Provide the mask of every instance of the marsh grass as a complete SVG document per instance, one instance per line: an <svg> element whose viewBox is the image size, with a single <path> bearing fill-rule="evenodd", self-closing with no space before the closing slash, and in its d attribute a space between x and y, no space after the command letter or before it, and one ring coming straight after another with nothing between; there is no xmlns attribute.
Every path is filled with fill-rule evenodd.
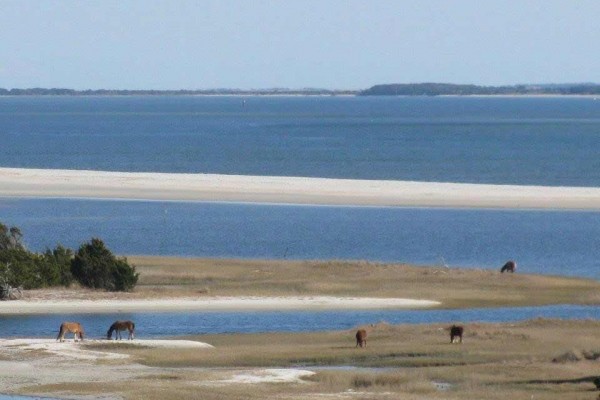
<svg viewBox="0 0 600 400"><path fill-rule="evenodd" d="M354 261L310 261L206 259L134 256L129 258L140 273L140 279L134 295L138 297L211 295L216 296L266 296L311 295L380 297L396 297L439 300L449 308L533 305L566 303L573 304L597 304L600 300L600 283L592 280L562 277L517 274L501 274L497 271L486 270L411 266L403 264L389 264Z"/></svg>
<svg viewBox="0 0 600 400"><path fill-rule="evenodd" d="M169 349L110 342L85 344L91 350L125 353L133 357L117 363L131 365L131 371L140 371L138 363L143 365L143 373L126 378L111 379L102 377L102 382L60 382L23 387L20 392L26 394L41 393L69 397L114 395L126 399L287 399L325 398L338 399L358 398L445 399L563 399L568 400L596 398L593 377L600 376L600 363L596 356L600 351L600 323L595 321L564 321L538 319L519 323L489 324L465 324L464 344L450 345L448 325L391 325L384 323L368 326L368 348L355 348L355 329L333 332L200 335L181 338L211 343L215 349ZM333 296L397 297L439 300L447 308L557 304L597 304L600 300L600 283L582 279L502 273L491 271L338 261L323 262L309 261L214 260L157 257L129 257L141 273L139 285L133 293L109 294L89 291L65 292L66 298L152 298L161 297L326 295ZM308 368L325 367L303 383L243 384L219 384L232 370L272 368ZM45 362L50 355L42 351L21 353L21 360ZM551 362L555 358L572 351L580 356L577 361ZM439 390L433 382L449 383L448 390ZM113 368L114 362L98 361L100 367ZM341 366L365 370L336 370Z"/></svg>
<svg viewBox="0 0 600 400"><path fill-rule="evenodd" d="M594 358L600 348L600 321L567 321L538 319L519 323L489 324L469 324L465 326L464 344L448 344L447 325L391 325L382 323L370 328L368 348L354 348L354 329L334 332L209 335L186 337L214 344L215 348L193 350L113 346L135 357L126 362L145 364L141 374L124 382L106 380L101 384L92 382L60 383L32 387L30 393L56 393L97 395L113 393L126 399L258 399L354 398L449 399L542 399L593 399L598 395L592 379L600 375L600 362ZM240 370L260 370L264 368L287 368L314 369L317 374L304 378L304 383L225 384L220 382ZM583 356L579 361L556 363L551 359L572 350ZM434 382L442 382L448 386L442 391ZM115 350L109 345L107 351Z"/></svg>

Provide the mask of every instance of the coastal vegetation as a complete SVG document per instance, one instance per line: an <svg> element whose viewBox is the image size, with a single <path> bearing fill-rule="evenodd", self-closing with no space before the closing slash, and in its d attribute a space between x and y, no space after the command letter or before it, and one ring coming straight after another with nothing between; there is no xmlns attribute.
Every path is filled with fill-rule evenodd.
<svg viewBox="0 0 600 400"><path fill-rule="evenodd" d="M85 287L115 291L124 291L133 289L139 276L135 270L135 266L129 264L126 258L116 258L99 238L94 238L88 243L83 243L75 253L59 244L53 249L47 249L42 253L30 252L23 243L21 230L17 227L8 227L0 222L0 283L8 292L10 288L36 289L40 288L62 286L69 286L76 281Z"/></svg>
<svg viewBox="0 0 600 400"><path fill-rule="evenodd" d="M103 362L102 366L108 370L119 369L116 374L104 373L101 386L96 379L73 381L71 376L45 383L23 383L18 392L38 395L105 396L109 394L126 399L282 399L328 398L335 399L366 398L371 399L531 399L595 399L598 393L594 381L600 374L597 354L600 344L598 321L569 321L537 319L523 322L498 324L472 323L466 326L463 344L449 344L448 324L392 325L383 322L367 327L370 339L367 348L355 348L355 329L313 333L277 333L202 335L180 338L210 343L215 349L197 350L124 345L103 341L84 342L83 347L92 351L127 354L129 358ZM43 354L28 354L27 362L41 365L45 361ZM296 371L309 371L300 378L285 380L286 374L292 375ZM86 362L69 360L74 365Z"/></svg>
<svg viewBox="0 0 600 400"><path fill-rule="evenodd" d="M124 90L108 89L86 90L78 90L63 88L32 88L22 89L16 88L10 89L0 88L0 96L158 96L169 96L188 95L199 96L230 95L235 96L239 95L250 96L273 95L287 96L298 95L306 96L353 95L359 92L354 90L335 90L316 88L290 89L288 88L254 89L247 90L241 89L216 89L194 90L189 89L173 90Z"/></svg>
<svg viewBox="0 0 600 400"><path fill-rule="evenodd" d="M464 84L432 83L416 83L414 84L386 84L376 85L368 89L360 91L357 95L366 96L427 96L450 95L549 95L595 95L600 94L600 85L592 83L564 84L532 84L516 85L494 86L484 86Z"/></svg>
<svg viewBox="0 0 600 400"><path fill-rule="evenodd" d="M219 88L213 89L147 90L88 89L84 90L79 90L64 88L0 88L0 96L178 96L182 95L203 96L228 95L237 96L325 96L348 95L371 96L426 96L449 95L593 95L600 95L600 84L592 83L536 84L528 84L493 86L485 86L470 84L433 83L397 83L393 84L378 84L364 90L311 88L294 89L286 88L251 89Z"/></svg>
<svg viewBox="0 0 600 400"><path fill-rule="evenodd" d="M400 298L439 300L444 308L455 308L565 304L598 304L600 300L600 282L588 279L541 275L530 275L520 272L513 274L500 274L500 264L496 270L478 269L448 268L444 266L415 266L398 263L378 263L362 261L269 260L212 259L140 256L129 256L141 274L135 292L127 295L139 297L242 296L316 296Z"/></svg>

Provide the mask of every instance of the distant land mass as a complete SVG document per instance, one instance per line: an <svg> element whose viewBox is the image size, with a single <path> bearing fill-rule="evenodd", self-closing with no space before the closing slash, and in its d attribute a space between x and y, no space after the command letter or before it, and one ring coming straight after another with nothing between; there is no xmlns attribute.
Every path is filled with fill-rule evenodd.
<svg viewBox="0 0 600 400"><path fill-rule="evenodd" d="M359 92L358 95L365 96L412 96L465 95L596 95L600 94L600 85L593 83L559 84L528 84L508 86L484 86L465 84L431 83L417 83L415 84L386 84L376 85L368 89Z"/></svg>
<svg viewBox="0 0 600 400"><path fill-rule="evenodd" d="M297 95L307 96L311 95L318 96L355 95L360 91L354 90L334 90L314 88L294 89L283 88L261 89L252 89L248 90L219 88L215 89L193 90L118 90L108 89L86 90L79 90L60 88L38 88L16 89L8 89L0 88L0 96L147 96L160 95L164 96L191 95L204 96L227 95L246 95L250 96L265 95L265 96L272 95L290 96Z"/></svg>
<svg viewBox="0 0 600 400"><path fill-rule="evenodd" d="M284 88L258 89L229 89L225 88L194 90L115 90L111 89L79 90L60 88L42 88L10 89L0 88L0 96L150 96L163 95L176 96L180 95L211 96L221 95L272 96L335 96L339 95L376 96L432 96L451 95L455 96L486 95L600 95L600 84L592 83L536 84L529 84L498 86L484 86L468 84L428 83L412 83L408 84L380 84L364 90L335 90L315 88L294 89Z"/></svg>

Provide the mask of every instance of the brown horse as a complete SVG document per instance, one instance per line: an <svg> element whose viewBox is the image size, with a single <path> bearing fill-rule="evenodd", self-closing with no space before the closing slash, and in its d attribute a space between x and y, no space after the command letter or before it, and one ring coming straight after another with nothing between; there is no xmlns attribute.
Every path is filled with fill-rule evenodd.
<svg viewBox="0 0 600 400"><path fill-rule="evenodd" d="M64 342L64 338L65 334L69 332L74 334L74 341L76 342L78 336L81 341L85 340L84 339L84 331L80 323L74 322L63 322L60 326L59 332L56 340L60 340L60 342Z"/></svg>
<svg viewBox="0 0 600 400"><path fill-rule="evenodd" d="M129 333L128 340L133 340L134 337L135 325L132 321L115 321L110 327L107 333L107 338L108 340L112 339L112 334L115 330L115 340L121 340L121 331L128 330Z"/></svg>
<svg viewBox="0 0 600 400"><path fill-rule="evenodd" d="M500 271L501 273L508 272L514 273L517 267L517 265L515 261L509 260L511 261L506 262Z"/></svg>
<svg viewBox="0 0 600 400"><path fill-rule="evenodd" d="M367 346L367 333L365 329L359 329L356 333L355 338L356 336L356 345L355 347L365 347Z"/></svg>
<svg viewBox="0 0 600 400"><path fill-rule="evenodd" d="M464 330L463 326L460 326L454 325L450 327L450 343L455 343L455 338L459 339L459 343L462 343L462 339Z"/></svg>

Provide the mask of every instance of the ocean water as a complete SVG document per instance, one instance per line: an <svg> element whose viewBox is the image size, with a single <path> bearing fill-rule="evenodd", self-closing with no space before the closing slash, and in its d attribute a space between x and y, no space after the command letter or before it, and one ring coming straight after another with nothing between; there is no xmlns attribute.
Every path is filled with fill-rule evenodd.
<svg viewBox="0 0 600 400"><path fill-rule="evenodd" d="M0 166L15 167L165 172L181 172L326 177L545 185L600 186L600 101L589 98L354 97L150 97L0 97Z"/></svg>
<svg viewBox="0 0 600 400"><path fill-rule="evenodd" d="M32 250L42 251L59 243L74 249L92 237L101 237L116 254L136 254L234 258L287 259L337 259L397 262L458 267L498 269L509 259L517 260L519 273L533 273L600 278L600 212L402 208L307 206L219 203L197 203L51 199L0 199L0 220L6 224L21 227L26 245Z"/></svg>

